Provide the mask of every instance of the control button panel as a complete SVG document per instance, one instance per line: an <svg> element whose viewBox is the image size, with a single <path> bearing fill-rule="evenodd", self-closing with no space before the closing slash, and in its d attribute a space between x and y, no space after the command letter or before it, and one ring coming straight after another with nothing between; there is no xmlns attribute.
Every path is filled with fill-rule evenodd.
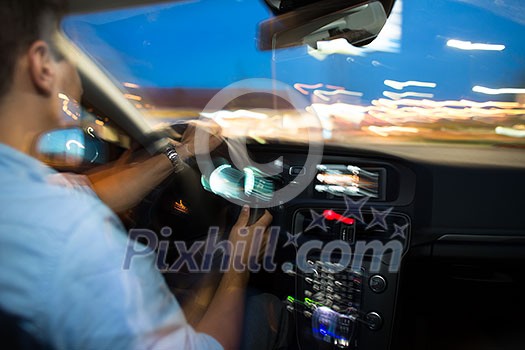
<svg viewBox="0 0 525 350"><path fill-rule="evenodd" d="M341 265L328 262L317 261L313 263L314 268L311 274L305 278L306 286L304 291L305 295L312 295L307 301L319 306L324 306L329 307L338 312L346 314L351 314L359 311L360 304L363 274L362 271L353 271L349 268L345 268Z"/></svg>
<svg viewBox="0 0 525 350"><path fill-rule="evenodd" d="M297 276L301 281L302 296L295 297L289 296L286 301L288 310L298 312L307 319L311 319L312 333L315 339L332 344L339 348L349 348L355 338L358 321L364 320L364 314L360 312L364 270L355 271L336 263L313 260L307 260L312 270L308 273L303 273L292 271L287 271L291 275Z"/></svg>

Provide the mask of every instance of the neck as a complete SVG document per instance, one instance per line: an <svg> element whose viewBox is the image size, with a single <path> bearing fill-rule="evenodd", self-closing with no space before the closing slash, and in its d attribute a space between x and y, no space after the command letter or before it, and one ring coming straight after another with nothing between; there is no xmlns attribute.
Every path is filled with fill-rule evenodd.
<svg viewBox="0 0 525 350"><path fill-rule="evenodd" d="M27 94L16 96L11 94L4 97L0 104L0 142L31 156L34 143L39 135L49 129L49 125L46 127L43 122L46 119L40 114L45 114L45 108L38 108L42 104L38 97Z"/></svg>

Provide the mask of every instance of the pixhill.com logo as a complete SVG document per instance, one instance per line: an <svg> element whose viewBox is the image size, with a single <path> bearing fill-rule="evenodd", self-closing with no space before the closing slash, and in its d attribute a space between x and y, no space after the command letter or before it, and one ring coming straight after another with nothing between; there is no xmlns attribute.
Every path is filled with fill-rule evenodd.
<svg viewBox="0 0 525 350"><path fill-rule="evenodd" d="M346 209L339 219L350 218L360 222L366 229L379 228L385 233L385 239L365 240L357 240L353 243L338 239L327 242L319 239L300 239L303 234L316 228L326 232L328 228L326 217L313 210L310 211L311 221L305 230L294 234L284 232L278 227L257 227L251 232L254 236L249 247L241 242L235 242L222 238L219 227L210 227L206 240L191 242L172 240L172 228L164 227L159 235L148 229L134 229L130 231L128 244L124 260L123 268L128 270L135 258L153 257L157 267L161 272L176 273L181 271L199 273L217 270L224 272L231 270L257 272L261 271L274 272L277 268L275 261L278 248L294 247L296 250L295 261L282 263L281 269L287 273L296 267L304 273L312 273L312 267L308 261L311 254L317 254L322 262L333 263L335 255L339 259L332 265L335 272L350 268L356 272L364 267L365 256L370 260L367 270L371 272L379 272L382 262L387 262L390 272L397 272L400 268L403 252L407 244L409 224L401 225L394 223L388 223L388 219L392 214L392 207L382 211L371 207L372 218L366 223L363 213L363 208L369 198L364 198L356 201L345 196ZM169 264L167 258L173 250L177 259ZM242 256L249 256L244 263Z"/></svg>

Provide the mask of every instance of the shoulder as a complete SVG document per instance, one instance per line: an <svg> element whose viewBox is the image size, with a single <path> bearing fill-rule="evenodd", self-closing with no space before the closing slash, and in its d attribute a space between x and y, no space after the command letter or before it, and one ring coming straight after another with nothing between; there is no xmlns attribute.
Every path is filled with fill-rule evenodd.
<svg viewBox="0 0 525 350"><path fill-rule="evenodd" d="M98 198L83 191L79 191L72 187L67 187L57 184L40 181L12 181L0 183L0 203L4 209L0 214L1 223L16 223L26 226L35 226L42 230L49 230L54 232L63 231L70 231L86 220L92 220L116 216Z"/></svg>

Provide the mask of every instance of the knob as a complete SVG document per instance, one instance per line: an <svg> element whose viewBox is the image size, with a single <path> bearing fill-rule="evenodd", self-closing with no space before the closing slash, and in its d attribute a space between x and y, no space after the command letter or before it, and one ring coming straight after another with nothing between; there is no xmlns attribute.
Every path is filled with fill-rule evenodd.
<svg viewBox="0 0 525 350"><path fill-rule="evenodd" d="M369 286L372 291L376 293L381 293L385 291L387 286L387 282L386 282L385 278L380 275L374 275L370 277L369 282Z"/></svg>
<svg viewBox="0 0 525 350"><path fill-rule="evenodd" d="M376 312L370 312L365 316L365 320L370 330L375 331L379 330L381 328L383 321L381 316Z"/></svg>

